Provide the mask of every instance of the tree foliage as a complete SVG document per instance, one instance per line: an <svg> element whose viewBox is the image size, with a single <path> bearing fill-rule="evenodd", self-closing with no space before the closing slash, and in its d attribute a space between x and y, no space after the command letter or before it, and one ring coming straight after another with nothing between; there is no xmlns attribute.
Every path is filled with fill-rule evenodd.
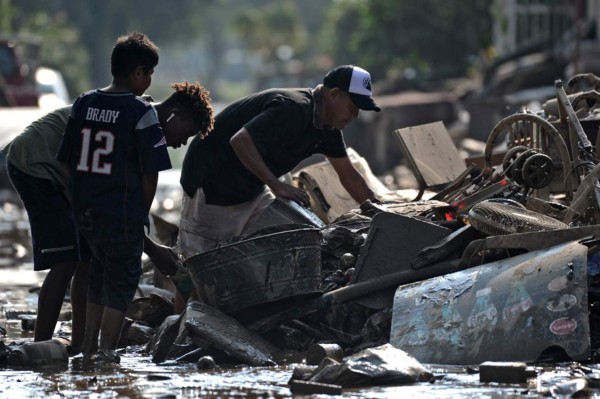
<svg viewBox="0 0 600 399"><path fill-rule="evenodd" d="M490 45L491 21L489 0L321 0L178 0L174 2L159 0L90 0L82 1L60 0L0 0L0 34L30 33L42 37L41 63L59 68L63 73L71 91L75 93L107 83L110 78L109 55L117 36L136 30L146 33L161 48L179 46L184 52L188 43L202 43L203 60L201 76L215 87L226 71L225 55L232 46L246 53L245 67L255 70L254 78L263 79L265 85L277 82L266 78L295 74L306 81L322 75L325 70L337 64L353 63L366 67L379 81L405 78L413 70L420 79L438 79L455 76L464 76L480 50Z"/></svg>
<svg viewBox="0 0 600 399"><path fill-rule="evenodd" d="M490 4L489 0L421 0L417 1L405 0L336 0L330 10L323 34L325 39L321 41L325 49L330 52L338 63L353 63L362 65L376 75L389 77L402 76L406 70L415 70L418 76L434 79L465 75L474 58L481 49L490 45L491 37L491 25Z"/></svg>

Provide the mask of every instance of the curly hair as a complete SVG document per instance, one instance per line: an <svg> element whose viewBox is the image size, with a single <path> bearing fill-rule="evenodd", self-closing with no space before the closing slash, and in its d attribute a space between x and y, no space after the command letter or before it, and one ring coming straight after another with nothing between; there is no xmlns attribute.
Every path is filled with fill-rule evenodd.
<svg viewBox="0 0 600 399"><path fill-rule="evenodd" d="M199 135L203 138L211 132L214 126L214 113L208 91L198 82L192 83L186 81L172 84L171 86L175 91L164 103L169 105L173 105L184 111L186 118L192 118L200 121L200 126Z"/></svg>

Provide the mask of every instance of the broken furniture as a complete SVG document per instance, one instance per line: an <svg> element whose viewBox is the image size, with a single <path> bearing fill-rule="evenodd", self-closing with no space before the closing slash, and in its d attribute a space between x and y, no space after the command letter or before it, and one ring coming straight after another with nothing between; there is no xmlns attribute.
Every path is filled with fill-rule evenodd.
<svg viewBox="0 0 600 399"><path fill-rule="evenodd" d="M397 138L404 156L407 160L419 184L419 191L413 201L420 200L426 189L440 189L449 186L456 189L454 182L459 186L474 168L466 166L442 122L438 122L395 130L393 134ZM438 196L434 199L443 199Z"/></svg>

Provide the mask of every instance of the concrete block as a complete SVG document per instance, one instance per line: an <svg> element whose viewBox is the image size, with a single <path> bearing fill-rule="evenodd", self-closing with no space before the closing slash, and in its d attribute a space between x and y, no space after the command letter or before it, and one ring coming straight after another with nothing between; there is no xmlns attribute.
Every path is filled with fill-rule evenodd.
<svg viewBox="0 0 600 399"><path fill-rule="evenodd" d="M526 383L528 375L526 364L521 362L494 362L488 361L479 365L480 382L518 383Z"/></svg>

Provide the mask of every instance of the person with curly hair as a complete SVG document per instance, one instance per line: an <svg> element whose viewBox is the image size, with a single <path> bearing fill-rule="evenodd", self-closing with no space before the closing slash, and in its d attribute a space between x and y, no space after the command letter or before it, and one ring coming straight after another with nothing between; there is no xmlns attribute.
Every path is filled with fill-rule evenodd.
<svg viewBox="0 0 600 399"><path fill-rule="evenodd" d="M1 151L6 155L9 176L28 213L31 228L34 256L34 270L49 270L39 294L34 340L42 341L51 339L58 319L67 288L71 281L72 327L72 337L69 353L74 354L81 352L86 318L86 297L91 253L84 238L80 238L69 200L70 194L68 176L55 158L71 109L71 105L53 111L33 122ZM204 136L212 129L214 121L213 110L209 93L201 84L184 81L172 84L173 93L162 102L153 104L163 131L167 146L176 148L187 143L188 138L198 135ZM169 275L175 254L170 248L156 243L146 236L144 243L144 251L158 268L164 267L163 272Z"/></svg>

